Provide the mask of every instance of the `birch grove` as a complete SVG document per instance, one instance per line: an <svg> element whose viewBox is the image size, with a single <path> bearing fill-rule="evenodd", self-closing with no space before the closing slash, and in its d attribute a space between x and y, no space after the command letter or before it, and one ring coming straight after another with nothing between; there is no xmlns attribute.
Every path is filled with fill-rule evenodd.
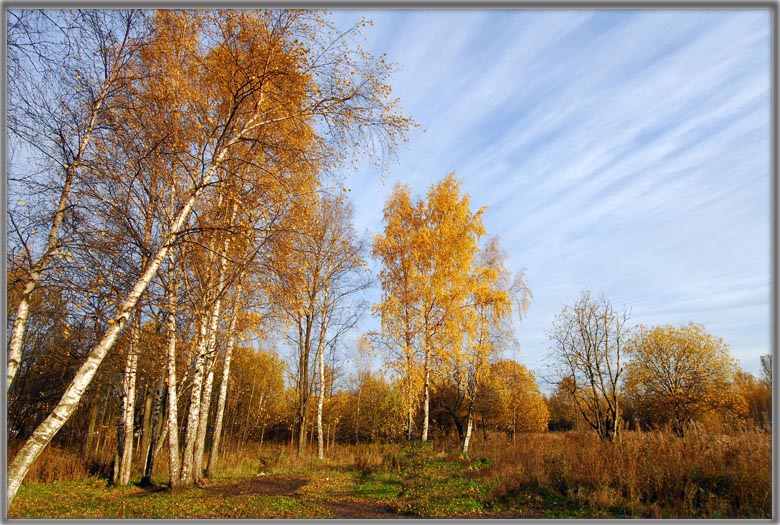
<svg viewBox="0 0 780 525"><path fill-rule="evenodd" d="M106 210L125 210L128 218L139 213L138 205L156 215L148 243L139 239L137 268L127 276L134 284L123 287L97 339L51 414L38 426L8 467L8 500L10 504L32 463L74 412L100 366L134 315L143 316L137 305L158 277L158 271L170 252L197 232L195 219L224 185L249 191L256 186L263 189L254 195L292 198L314 185L321 173L335 169L355 154L375 153L385 160L410 123L387 97L389 67L357 49L352 42L359 26L342 35L321 13L300 11L156 11L144 19L144 40L117 37L95 44L96 56L103 59L105 78L84 78L82 71L101 70L90 62L89 48L83 48L84 69L61 64L57 76L81 79L91 95L84 106L63 114L86 114L88 123L76 132L78 147L67 149L68 158L59 161L64 177L44 256L32 257L29 241L18 244L28 248L27 269L14 321L17 327L9 349L9 388L20 355L30 296L55 250L62 250L58 231L74 194L97 198L95 188L105 188L102 199ZM202 401L193 394L181 478L186 483L199 478L190 468L190 454L195 454L195 412ZM77 232L80 239L112 246L106 239L117 238L109 223L97 222ZM11 91L10 106L19 108L32 79ZM213 347L213 324L201 318L203 348ZM176 353L175 309L169 311L169 353ZM9 210L21 241L36 231L25 231L19 213ZM85 186L75 184L86 151L90 154ZM175 372L169 361L169 412L173 412ZM126 413L130 413L132 374L127 373ZM169 414L170 451L178 445ZM105 113L105 123L98 137L93 132ZM19 124L17 136L34 143ZM245 201L244 205L261 211L264 204ZM118 25L94 23L94 29L111 29ZM212 309L210 321L219 322L219 308ZM193 378L209 374L202 368L193 370ZM124 12L126 20L135 20L135 11ZM35 174L19 173L19 178L35 178ZM122 45L132 41L132 54ZM51 158L53 153L41 150L41 155ZM251 227L263 228L262 219Z"/></svg>

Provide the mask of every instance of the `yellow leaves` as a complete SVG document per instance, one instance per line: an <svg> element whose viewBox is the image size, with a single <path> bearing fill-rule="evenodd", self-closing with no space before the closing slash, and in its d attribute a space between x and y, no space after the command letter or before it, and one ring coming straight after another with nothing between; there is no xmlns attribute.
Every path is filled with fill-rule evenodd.
<svg viewBox="0 0 780 525"><path fill-rule="evenodd" d="M676 425L683 425L689 420L695 420L712 411L725 414L731 411L740 412L736 386L736 379L739 369L737 362L730 356L728 346L719 338L707 333L702 325L691 323L681 327L668 326L640 327L630 342L628 350L632 360L626 367L626 392L635 399L641 412L655 423L671 422Z"/></svg>
<svg viewBox="0 0 780 525"><path fill-rule="evenodd" d="M490 333L512 309L509 285L497 241L488 244L486 254L479 254L479 240L485 232L481 217L483 210L472 213L469 195L461 193L460 182L452 173L429 189L425 199L412 199L410 187L398 184L384 204L384 232L374 238L373 253L384 264L379 276L383 291L382 302L373 309L381 318L383 337L394 346L398 355L409 357L396 365L407 379L420 372L420 367L428 362L435 373L436 367L449 366L458 368L468 365L478 378L484 375L488 357L495 349Z"/></svg>
<svg viewBox="0 0 780 525"><path fill-rule="evenodd" d="M501 360L490 365L489 370L482 394L478 399L478 403L492 425L509 432L546 432L549 419L549 412L532 372L523 365L511 360Z"/></svg>

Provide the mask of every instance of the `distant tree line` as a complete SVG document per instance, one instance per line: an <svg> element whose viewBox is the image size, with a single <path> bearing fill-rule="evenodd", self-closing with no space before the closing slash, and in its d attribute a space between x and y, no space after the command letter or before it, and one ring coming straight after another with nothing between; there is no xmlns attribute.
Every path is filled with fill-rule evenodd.
<svg viewBox="0 0 780 525"><path fill-rule="evenodd" d="M561 430L586 427L595 430L602 439L614 440L623 428L641 429L668 428L681 436L690 425L701 424L718 430L742 428L746 425L767 429L771 426L771 355L761 356L762 370L760 379L742 371L737 361L730 356L728 345L721 339L706 332L703 326L692 322L683 326L627 327L628 310L617 311L605 297L594 298L589 291L583 291L574 306L566 306L557 317L550 333L551 355L557 378L555 392L548 398L551 414L551 428Z"/></svg>

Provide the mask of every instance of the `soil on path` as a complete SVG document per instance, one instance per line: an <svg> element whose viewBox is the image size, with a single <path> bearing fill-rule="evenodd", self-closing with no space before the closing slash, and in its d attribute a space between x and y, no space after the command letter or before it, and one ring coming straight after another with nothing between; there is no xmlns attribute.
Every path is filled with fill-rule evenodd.
<svg viewBox="0 0 780 525"><path fill-rule="evenodd" d="M408 517L397 513L391 504L360 498L345 494L343 490L322 490L322 484L303 473L291 475L274 475L265 477L245 478L238 478L231 480L228 484L208 485L201 487L205 490L226 496L250 495L267 496L284 496L315 504L325 508L331 515L327 518L346 519L368 519L399 518ZM318 489L313 491L304 489L313 481L318 485Z"/></svg>

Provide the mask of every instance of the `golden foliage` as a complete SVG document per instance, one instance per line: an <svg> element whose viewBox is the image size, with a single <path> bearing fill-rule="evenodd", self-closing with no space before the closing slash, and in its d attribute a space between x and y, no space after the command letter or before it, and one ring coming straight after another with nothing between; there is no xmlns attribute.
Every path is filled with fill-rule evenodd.
<svg viewBox="0 0 780 525"><path fill-rule="evenodd" d="M737 385L738 363L730 356L728 346L722 339L707 333L702 325L691 323L681 327L668 326L640 327L628 346L628 351L632 359L626 368L625 384L626 393L636 401L638 411L643 414L654 424L670 424L680 434L691 421L698 421L708 414L724 416L744 416L747 407Z"/></svg>
<svg viewBox="0 0 780 525"><path fill-rule="evenodd" d="M511 360L501 360L490 364L482 396L478 400L478 409L483 415L488 425L513 435L519 432L543 432L547 430L549 419L549 411L532 372L523 365Z"/></svg>
<svg viewBox="0 0 780 525"><path fill-rule="evenodd" d="M383 292L382 300L373 310L380 316L384 342L393 352L389 360L405 380L405 403L411 408L420 394L416 392L421 385L425 395L428 391L425 386L438 363L452 359L460 361L460 350L469 331L475 329L476 322L468 322L471 311L467 308L476 282L472 269L478 252L478 242L484 231L481 217L484 211L471 212L470 196L461 193L460 183L453 173L430 187L425 199L412 199L408 186L397 185L386 202L384 213L385 231L374 239L373 253L383 264L379 277Z"/></svg>

